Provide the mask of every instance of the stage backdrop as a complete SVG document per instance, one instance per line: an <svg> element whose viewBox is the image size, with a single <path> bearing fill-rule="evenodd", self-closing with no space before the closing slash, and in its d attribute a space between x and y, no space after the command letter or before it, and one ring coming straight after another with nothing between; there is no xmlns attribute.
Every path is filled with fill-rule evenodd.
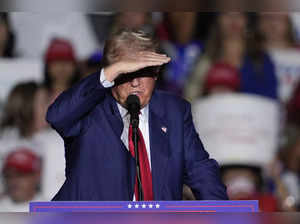
<svg viewBox="0 0 300 224"><path fill-rule="evenodd" d="M232 164L264 165L271 161L274 155L278 141L279 121L279 107L276 102L265 98L254 95L242 94L227 94L213 96L197 101L193 104L193 115L195 126L204 145L209 154L218 161L221 165Z"/></svg>

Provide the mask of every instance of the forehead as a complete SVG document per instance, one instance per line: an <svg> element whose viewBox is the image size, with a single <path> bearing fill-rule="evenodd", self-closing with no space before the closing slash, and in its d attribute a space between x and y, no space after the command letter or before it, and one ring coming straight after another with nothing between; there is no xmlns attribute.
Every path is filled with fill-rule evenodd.
<svg viewBox="0 0 300 224"><path fill-rule="evenodd" d="M4 176L7 178L14 177L22 177L27 176L33 173L34 172L27 172L29 173L23 172L21 171L16 168L12 167L7 168L4 172Z"/></svg>

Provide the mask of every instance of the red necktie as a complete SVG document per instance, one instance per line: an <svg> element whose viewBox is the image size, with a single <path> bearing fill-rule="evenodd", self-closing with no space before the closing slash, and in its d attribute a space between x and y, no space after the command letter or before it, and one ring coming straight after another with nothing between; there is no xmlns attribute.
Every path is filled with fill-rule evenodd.
<svg viewBox="0 0 300 224"><path fill-rule="evenodd" d="M138 131L139 139L138 144L140 169L142 186L143 191L144 195L144 199L145 201L149 201L153 200L152 180L152 176L151 172L148 158L145 144L143 136L139 128ZM132 156L135 157L134 146L134 144L132 140L132 127L130 124L128 138L129 145L129 149ZM137 177L136 176L135 187L135 197L137 201L139 200L138 195Z"/></svg>

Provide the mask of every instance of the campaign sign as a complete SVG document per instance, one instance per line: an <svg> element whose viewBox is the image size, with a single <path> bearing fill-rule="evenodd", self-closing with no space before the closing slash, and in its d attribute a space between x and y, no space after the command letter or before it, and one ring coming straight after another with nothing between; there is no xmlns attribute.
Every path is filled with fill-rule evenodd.
<svg viewBox="0 0 300 224"><path fill-rule="evenodd" d="M279 142L280 114L280 109L278 103L273 100L252 94L222 94L216 95L194 102L193 107L193 116L196 129L204 145L205 149L209 152L210 156L218 161L221 165L234 164L243 164L259 166L264 166L272 161L276 152Z"/></svg>
<svg viewBox="0 0 300 224"><path fill-rule="evenodd" d="M249 201L138 201L140 202L132 201L127 201L101 202L93 201L85 202L81 201L75 202L30 202L30 212L88 212L117 213L205 213L228 212L259 212L258 201L254 200Z"/></svg>

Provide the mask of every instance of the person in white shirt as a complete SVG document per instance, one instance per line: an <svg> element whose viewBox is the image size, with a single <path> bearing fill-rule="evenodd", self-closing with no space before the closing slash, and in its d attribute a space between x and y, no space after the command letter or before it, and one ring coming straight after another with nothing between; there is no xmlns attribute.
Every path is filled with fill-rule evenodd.
<svg viewBox="0 0 300 224"><path fill-rule="evenodd" d="M43 159L43 165L41 185L41 190L46 200L50 200L62 185L65 179L65 169L64 150L64 146L63 142L55 131L49 128L47 122L46 124L45 116L48 104L48 96L44 89L40 87L34 82L26 82L24 83L20 83L13 88L8 97L7 101L4 106L3 116L0 122L0 168L2 167L6 156L17 148L22 147L28 148L38 155ZM0 196L4 190L2 173L0 171ZM54 162L56 166L52 166Z"/></svg>
<svg viewBox="0 0 300 224"><path fill-rule="evenodd" d="M296 34L294 31L294 25L291 17L289 13L280 13L263 13L259 14L258 19L258 28L262 41L264 47L270 55L272 59L275 66L276 71L276 75L278 79L279 83L278 91L279 97L282 102L286 104L291 98L300 79L300 53L299 44L296 38Z"/></svg>

